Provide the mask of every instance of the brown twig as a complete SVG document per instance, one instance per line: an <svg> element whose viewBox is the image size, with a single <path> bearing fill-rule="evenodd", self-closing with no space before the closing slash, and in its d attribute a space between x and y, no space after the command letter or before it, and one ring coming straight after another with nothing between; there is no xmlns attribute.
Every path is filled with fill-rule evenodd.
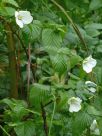
<svg viewBox="0 0 102 136"><path fill-rule="evenodd" d="M9 25L12 32L13 33L14 33L19 40L26 55L27 59L29 59L29 56L25 46L19 35L13 30L10 24L4 17L0 16L0 20L5 22L5 23ZM33 79L33 81L35 77L35 73L34 75L32 64L30 62L31 72L32 70Z"/></svg>
<svg viewBox="0 0 102 136"><path fill-rule="evenodd" d="M24 44L19 35L15 32L14 33L19 40L25 53L28 60L29 60L29 55ZM30 65L33 77L33 81L35 78L35 73L34 75L32 64L30 62Z"/></svg>
<svg viewBox="0 0 102 136"><path fill-rule="evenodd" d="M88 53L88 48L82 35L80 32L80 31L77 26L73 21L71 18L62 6L58 4L55 0L51 0L51 2L57 6L63 13L71 24L76 33L84 47L88 55L89 51Z"/></svg>
<svg viewBox="0 0 102 136"><path fill-rule="evenodd" d="M44 125L43 125L45 133L46 136L48 136L48 129L46 117L46 112L42 103L41 104L42 116Z"/></svg>

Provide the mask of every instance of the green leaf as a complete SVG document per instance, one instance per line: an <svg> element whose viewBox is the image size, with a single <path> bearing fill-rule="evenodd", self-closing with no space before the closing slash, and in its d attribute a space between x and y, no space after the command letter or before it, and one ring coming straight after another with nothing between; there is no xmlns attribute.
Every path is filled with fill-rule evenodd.
<svg viewBox="0 0 102 136"><path fill-rule="evenodd" d="M100 23L92 23L85 26L86 29L92 28L90 29L100 29L98 30L102 29L102 24Z"/></svg>
<svg viewBox="0 0 102 136"><path fill-rule="evenodd" d="M56 110L59 110L57 111L61 110L66 109L64 110L68 111L68 103L67 105L68 97L68 93L66 92L59 91L58 93L59 97L59 100L57 104Z"/></svg>
<svg viewBox="0 0 102 136"><path fill-rule="evenodd" d="M102 135L102 118L99 118L101 119L97 120L98 127L100 132L100 136Z"/></svg>
<svg viewBox="0 0 102 136"><path fill-rule="evenodd" d="M7 104L12 110L14 106L14 103L12 102L13 101L7 98L4 99L3 98L0 102L1 103Z"/></svg>
<svg viewBox="0 0 102 136"><path fill-rule="evenodd" d="M59 32L55 32L54 30L50 29L46 28L48 29L44 29L42 33L42 42L44 47L49 49L50 48L60 48L61 47L62 39L62 38Z"/></svg>
<svg viewBox="0 0 102 136"><path fill-rule="evenodd" d="M94 107L89 105L87 108L87 112L91 115L100 116L102 115L102 113L99 111Z"/></svg>
<svg viewBox="0 0 102 136"><path fill-rule="evenodd" d="M35 107L37 109L41 108L41 103L46 104L49 100L50 102L51 97L50 86L46 85L41 85L43 84L34 83L36 84L32 85L30 92L29 100L30 100L31 105Z"/></svg>
<svg viewBox="0 0 102 136"><path fill-rule="evenodd" d="M37 20L33 20L35 21L30 25L31 31L32 40L38 39L40 37L42 24L41 23L41 22Z"/></svg>
<svg viewBox="0 0 102 136"><path fill-rule="evenodd" d="M85 26L86 32L87 34L93 37L95 37L99 35L100 35L100 31L98 31L102 29L102 24L98 23L92 23L90 24L89 24Z"/></svg>
<svg viewBox="0 0 102 136"><path fill-rule="evenodd" d="M15 132L16 132L17 136L32 136L36 135L35 132L35 126L33 121L26 121L24 122L23 122L14 128Z"/></svg>
<svg viewBox="0 0 102 136"><path fill-rule="evenodd" d="M33 23L29 25L25 25L22 29L22 36L26 45L28 45L30 41L32 42L37 39L38 40L40 36L41 32L41 27L42 25L40 21L36 20L35 19Z"/></svg>
<svg viewBox="0 0 102 136"><path fill-rule="evenodd" d="M67 71L68 57L60 53L61 54L57 54L54 56L50 56L52 63L52 65L55 71L59 73L61 75Z"/></svg>
<svg viewBox="0 0 102 136"><path fill-rule="evenodd" d="M82 62L82 58L80 56L76 55L72 55L70 58L70 64L72 69L75 65L77 65L81 60Z"/></svg>
<svg viewBox="0 0 102 136"><path fill-rule="evenodd" d="M88 128L92 122L93 119L92 118L86 111L82 111L81 113L79 110L79 114L78 112L74 120L73 121L72 129L73 131L73 136L81 136L84 130ZM80 127L79 128L79 126L80 126Z"/></svg>
<svg viewBox="0 0 102 136"><path fill-rule="evenodd" d="M95 29L89 28L90 29L86 29L87 34L93 37L95 37L101 34L100 33L99 31Z"/></svg>
<svg viewBox="0 0 102 136"><path fill-rule="evenodd" d="M31 39L31 30L28 25L25 25L22 29L22 37L24 40L25 45L28 46L29 43Z"/></svg>
<svg viewBox="0 0 102 136"><path fill-rule="evenodd" d="M95 70L96 76L95 76L97 80L96 80L98 85L102 86L102 68L100 67L96 67ZM101 51L101 50L100 49L100 51Z"/></svg>
<svg viewBox="0 0 102 136"><path fill-rule="evenodd" d="M14 16L15 12L15 9L11 7L0 7L0 15L5 16Z"/></svg>
<svg viewBox="0 0 102 136"><path fill-rule="evenodd" d="M28 114L28 111L26 110L27 106L27 103L26 102L22 100L18 100L12 99L11 100L6 98L2 100L1 99L1 103L7 104L8 105L10 110L9 110L11 114L8 114L11 116L12 120L16 121L21 119L24 115Z"/></svg>
<svg viewBox="0 0 102 136"><path fill-rule="evenodd" d="M10 4L16 7L19 7L18 3L14 0L2 0L2 3L5 4Z"/></svg>
<svg viewBox="0 0 102 136"><path fill-rule="evenodd" d="M102 0L91 0L90 7L89 5L89 10L94 10L98 9L102 7Z"/></svg>

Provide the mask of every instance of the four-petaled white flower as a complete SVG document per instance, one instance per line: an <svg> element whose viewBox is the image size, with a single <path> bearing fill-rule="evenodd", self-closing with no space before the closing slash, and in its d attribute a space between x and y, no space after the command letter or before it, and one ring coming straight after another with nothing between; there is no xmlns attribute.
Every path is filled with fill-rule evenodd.
<svg viewBox="0 0 102 136"><path fill-rule="evenodd" d="M88 81L86 81L85 84L90 92L95 93L96 92L96 88L97 86L94 82Z"/></svg>
<svg viewBox="0 0 102 136"><path fill-rule="evenodd" d="M91 133L92 134L96 135L100 135L100 133L97 123L96 119L95 121L94 119L90 127Z"/></svg>
<svg viewBox="0 0 102 136"><path fill-rule="evenodd" d="M84 59L83 62L83 69L86 73L90 73L95 66L96 66L97 62L95 59L93 59L91 55L90 56Z"/></svg>
<svg viewBox="0 0 102 136"><path fill-rule="evenodd" d="M72 112L78 112L81 108L81 104L82 100L78 97L74 98L76 97L71 97L68 101L69 106L70 104L69 111Z"/></svg>
<svg viewBox="0 0 102 136"><path fill-rule="evenodd" d="M26 24L30 24L32 22L33 18L30 13L29 11L15 11L15 13L16 23L20 26L18 27L23 28L24 25Z"/></svg>

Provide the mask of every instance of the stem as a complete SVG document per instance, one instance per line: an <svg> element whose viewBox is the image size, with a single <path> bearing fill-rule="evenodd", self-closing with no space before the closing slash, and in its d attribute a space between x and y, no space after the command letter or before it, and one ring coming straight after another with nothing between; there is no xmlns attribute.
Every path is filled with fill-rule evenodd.
<svg viewBox="0 0 102 136"><path fill-rule="evenodd" d="M52 103L54 101L52 100L50 101L43 106L45 107Z"/></svg>
<svg viewBox="0 0 102 136"><path fill-rule="evenodd" d="M6 23L5 23L5 27L7 34L7 44L9 55L9 65L10 79L10 90L11 88L10 92L10 96L12 99L12 97L17 99L18 97L18 87L17 74L17 70L16 59L14 41L13 33L11 29L10 24Z"/></svg>
<svg viewBox="0 0 102 136"><path fill-rule="evenodd" d="M88 55L89 53L88 52L88 48L83 38L83 37L75 23L73 21L63 7L56 2L55 0L51 0L51 2L53 2L64 14L67 18L68 20L71 24L76 33L84 47L87 52Z"/></svg>
<svg viewBox="0 0 102 136"><path fill-rule="evenodd" d="M42 116L44 124L44 127L45 135L48 136L48 128L46 118L46 114L43 104L41 103Z"/></svg>
<svg viewBox="0 0 102 136"><path fill-rule="evenodd" d="M86 136L90 136L90 128L87 128Z"/></svg>
<svg viewBox="0 0 102 136"><path fill-rule="evenodd" d="M31 113L35 114L39 116L40 116L42 115L38 112L33 111L29 109L27 109L25 110Z"/></svg>
<svg viewBox="0 0 102 136"><path fill-rule="evenodd" d="M48 136L50 136L52 125L53 120L55 112L56 104L56 100L54 99L56 99L54 95L53 94L54 100L54 106L51 119L51 123L50 124Z"/></svg>
<svg viewBox="0 0 102 136"><path fill-rule="evenodd" d="M10 135L0 124L0 127L7 136L11 136Z"/></svg>
<svg viewBox="0 0 102 136"><path fill-rule="evenodd" d="M29 55L24 44L19 35L15 32L14 33L19 40L25 53L28 60L29 60ZM30 65L33 77L33 81L35 78L35 73L34 75L32 64L30 62Z"/></svg>
<svg viewBox="0 0 102 136"><path fill-rule="evenodd" d="M29 103L29 94L30 82L30 73L31 67L30 68L31 65L30 53L31 54L30 48L30 44L29 42L28 51L28 55L29 59L28 57L27 71L27 99Z"/></svg>

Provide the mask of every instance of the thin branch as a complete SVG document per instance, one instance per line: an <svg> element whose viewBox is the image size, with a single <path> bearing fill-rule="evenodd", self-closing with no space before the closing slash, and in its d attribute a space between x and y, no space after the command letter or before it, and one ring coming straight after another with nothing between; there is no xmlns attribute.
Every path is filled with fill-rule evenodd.
<svg viewBox="0 0 102 136"><path fill-rule="evenodd" d="M52 103L54 101L52 100L50 101L43 106L45 107Z"/></svg>
<svg viewBox="0 0 102 136"><path fill-rule="evenodd" d="M53 94L54 100L54 105L52 115L50 124L48 136L50 136L51 132L52 125L55 112L56 106L56 99L54 95Z"/></svg>
<svg viewBox="0 0 102 136"><path fill-rule="evenodd" d="M46 117L46 112L42 103L41 104L42 115L44 126L45 135L48 136L48 129Z"/></svg>
<svg viewBox="0 0 102 136"><path fill-rule="evenodd" d="M28 98L27 98L29 102L29 95L30 83L30 77L31 65L31 61L30 56L31 52L30 48L30 44L29 42L28 50L28 54L29 58L28 58L27 71L27 92L28 96L27 94Z"/></svg>
<svg viewBox="0 0 102 136"><path fill-rule="evenodd" d="M25 53L27 57L28 60L29 58L29 56L25 46L19 35L14 31L9 23L6 19L1 16L0 15L0 20L5 22L6 23L10 26L10 28L15 35L16 35L20 42ZM33 71L32 65L30 63L30 65L33 76L34 79L35 75Z"/></svg>
<svg viewBox="0 0 102 136"><path fill-rule="evenodd" d="M55 0L51 0L51 2L53 2L64 14L67 18L68 20L71 24L76 33L83 45L87 52L88 55L88 48L84 40L82 35L79 30L77 26L70 17L63 7L56 2Z"/></svg>
<svg viewBox="0 0 102 136"><path fill-rule="evenodd" d="M19 35L15 32L13 33L16 35L20 42L25 53L28 60L29 60L29 55L24 44ZM35 77L35 73L34 75L32 64L30 63L31 70L33 75L33 80Z"/></svg>
<svg viewBox="0 0 102 136"><path fill-rule="evenodd" d="M0 127L7 136L11 136L10 135L0 124Z"/></svg>

